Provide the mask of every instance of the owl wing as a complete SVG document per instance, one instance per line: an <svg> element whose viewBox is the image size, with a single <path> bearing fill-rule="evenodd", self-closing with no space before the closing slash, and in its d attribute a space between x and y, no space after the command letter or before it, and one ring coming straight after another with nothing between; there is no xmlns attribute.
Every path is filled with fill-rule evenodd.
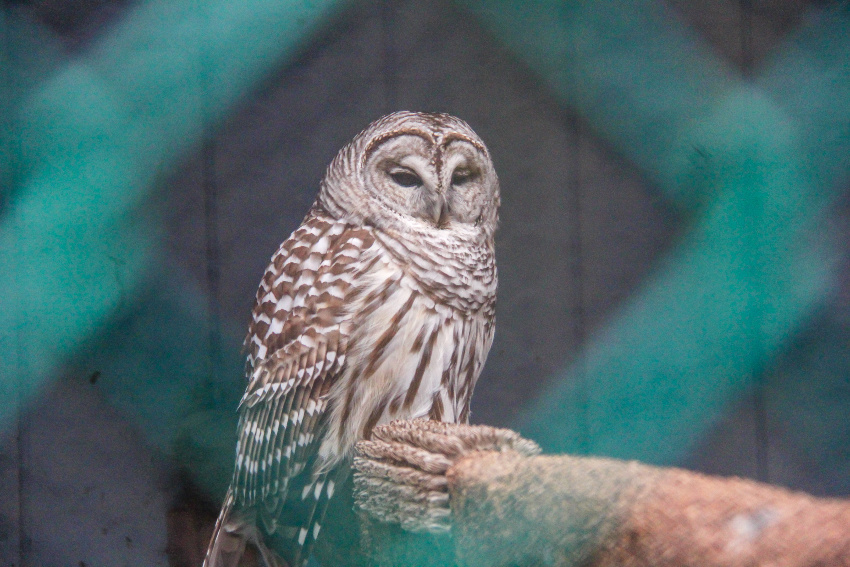
<svg viewBox="0 0 850 567"><path fill-rule="evenodd" d="M356 277L366 269L364 253L374 242L368 229L347 226L314 209L274 256L260 286L246 343L249 352L247 370L249 383L241 403L236 463L231 490L241 509L255 509L267 537L294 567L300 567L318 533L318 524L333 490L326 473L314 473L326 401L325 395L345 365L345 352L351 325L350 317L345 308L354 289Z"/></svg>

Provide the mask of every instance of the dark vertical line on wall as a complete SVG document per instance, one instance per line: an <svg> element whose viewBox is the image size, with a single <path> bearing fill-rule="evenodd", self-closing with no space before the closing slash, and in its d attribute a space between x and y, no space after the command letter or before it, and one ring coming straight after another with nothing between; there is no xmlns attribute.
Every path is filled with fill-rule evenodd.
<svg viewBox="0 0 850 567"><path fill-rule="evenodd" d="M15 376L12 380L12 387L16 389L12 397L15 407L11 408L14 413L14 449L17 462L16 481L14 489L17 493L16 521L18 534L10 534L10 545L17 545L17 562L22 567L29 565L29 551L30 545L27 534L27 465L28 459L27 448L29 425L25 410L24 384L29 380L24 328L25 297L19 288L8 290L17 297L15 303L22 307L13 331L13 342L10 346L15 350L9 354L14 361L11 365ZM10 206L20 175L19 170L20 140L15 121L17 116L10 105L19 99L18 71L15 60L17 54L9 28L12 16L10 5L5 1L0 8L0 41L3 51L0 56L3 73L2 113L2 126L4 130L0 135L3 145L2 150L7 169L4 179L0 179L0 215L4 215ZM10 216L5 219L9 223L14 218ZM21 227L11 227L16 230Z"/></svg>
<svg viewBox="0 0 850 567"><path fill-rule="evenodd" d="M29 563L30 542L28 536L27 507L28 455L27 449L29 426L29 419L25 411L24 385L28 378L29 367L27 363L26 347L24 343L23 320L18 320L16 324L15 338L16 344L16 372L17 380L15 384L17 391L15 397L16 409L16 454L18 466L17 477L18 507L17 505L18 553L20 567L27 567ZM18 293L19 299L24 300L20 293ZM20 311L24 314L25 310Z"/></svg>
<svg viewBox="0 0 850 567"><path fill-rule="evenodd" d="M573 339L576 351L573 366L575 381L577 430L580 436L578 448L580 454L590 454L592 445L590 415L590 393L584 348L586 344L587 332L586 326L587 322L585 299L585 266L583 232L584 225L583 194L583 164L584 130L582 120L575 110L568 110L566 124L574 139L571 158L568 162L568 180L566 210L568 221L568 276L571 281L574 295L570 302L570 315L572 319ZM570 37L573 59L580 57L580 46L576 37ZM571 75L570 79L573 83L579 79Z"/></svg>
<svg viewBox="0 0 850 567"><path fill-rule="evenodd" d="M208 136L204 144L202 152L202 179L204 199L205 252L207 285L209 298L210 322L208 341L210 373L208 378L211 392L217 399L218 372L221 362L221 343L219 298L220 284L220 258L218 220L218 189L215 169L216 165L215 152L216 144L212 136Z"/></svg>
<svg viewBox="0 0 850 567"><path fill-rule="evenodd" d="M580 454L590 454L592 446L590 395L585 350L587 339L587 323L585 293L585 266L583 230L584 226L583 193L583 153L585 133L582 120L575 110L569 110L567 117L567 124L574 140L571 157L568 161L569 166L566 211L568 218L568 252L569 256L568 275L573 285L574 295L570 303L576 353L573 365L575 379L577 430L580 436L578 447ZM570 38L571 43L570 50L574 59L580 58L581 47L576 36ZM570 79L574 82L580 80L573 75Z"/></svg>
<svg viewBox="0 0 850 567"><path fill-rule="evenodd" d="M569 220L568 251L568 274L573 284L574 294L571 303L571 314L573 318L574 340L576 347L575 369L577 401L576 417L581 435L580 444L580 454L588 454L591 448L589 410L589 392L586 367L584 363L584 349L586 342L586 318L584 284L583 224L583 208L582 199L583 193L582 158L583 140L584 134L581 121L575 113L571 112L568 119L568 124L575 141L569 165L568 190L566 212Z"/></svg>
<svg viewBox="0 0 850 567"><path fill-rule="evenodd" d="M765 294L763 273L765 260L760 242L761 226L764 218L763 197L755 186L752 191L752 225L747 232L749 239L747 246L749 250L751 292L747 316L749 322L750 334L749 340L754 360L760 361L764 359L764 340L762 334L764 316L761 301ZM752 405L754 433L756 478L764 482L769 482L769 441L765 373L765 365L761 362L753 368L753 388ZM741 26L740 44L742 73L745 80L751 80L754 67L753 38L753 6L751 0L739 0Z"/></svg>
<svg viewBox="0 0 850 567"><path fill-rule="evenodd" d="M384 114L398 110L398 57L395 33L397 12L396 3L392 0L379 0L381 31L381 39L382 73L385 105Z"/></svg>
<svg viewBox="0 0 850 567"><path fill-rule="evenodd" d="M21 333L18 332L18 350L17 354L18 362L17 406L17 420L16 443L18 468L17 477L18 507L17 505L18 554L21 567L26 567L28 563L27 554L28 550L26 516L26 461L28 457L24 446L27 439L26 417L23 410L24 404L22 382L25 378L23 374L24 355L21 346Z"/></svg>
<svg viewBox="0 0 850 567"><path fill-rule="evenodd" d="M200 58L199 79L201 84L200 115L203 125L203 145L201 149L201 179L203 195L204 231L204 242L209 320L208 336L207 341L209 371L207 375L207 395L211 397L210 401L216 405L221 402L219 392L219 370L222 358L220 303L220 278L221 274L220 261L218 184L216 170L216 143L213 124L207 102L210 91L216 87L208 69L210 53L202 53ZM198 40L199 49L204 50L206 33L202 33ZM202 3L198 9L204 9Z"/></svg>
<svg viewBox="0 0 850 567"><path fill-rule="evenodd" d="M27 492L29 461L28 449L30 424L29 417L26 412L25 385L31 379L29 375L30 368L27 355L26 335L23 331L25 325L26 313L29 300L19 287L12 292L17 294L18 303L22 308L19 315L20 319L15 322L16 372L17 379L15 386L17 390L15 394L16 429L16 444L18 469L17 474L17 482L18 504L17 508L18 548L19 566L24 567L30 565L29 556L31 544L28 534L29 527L27 517L28 511ZM21 227L14 227L15 231Z"/></svg>
<svg viewBox="0 0 850 567"><path fill-rule="evenodd" d="M17 480L18 504L17 510L18 538L18 553L20 566L25 567L29 565L29 552L30 544L28 536L26 491L27 487L27 462L29 457L26 448L28 440L28 418L24 411L23 382L26 378L25 373L25 357L22 333L17 331L17 373L18 377L16 402L17 418L16 444L18 465Z"/></svg>

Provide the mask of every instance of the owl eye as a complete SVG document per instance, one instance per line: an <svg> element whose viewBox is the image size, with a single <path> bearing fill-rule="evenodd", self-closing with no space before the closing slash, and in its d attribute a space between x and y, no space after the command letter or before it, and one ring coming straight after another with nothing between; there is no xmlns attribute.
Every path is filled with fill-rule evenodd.
<svg viewBox="0 0 850 567"><path fill-rule="evenodd" d="M394 182L403 187L410 188L422 186L423 182L420 177L411 171L403 170L389 173Z"/></svg>
<svg viewBox="0 0 850 567"><path fill-rule="evenodd" d="M472 180L478 175L474 172L469 170L460 169L455 171L452 175L451 181L452 185L462 185Z"/></svg>

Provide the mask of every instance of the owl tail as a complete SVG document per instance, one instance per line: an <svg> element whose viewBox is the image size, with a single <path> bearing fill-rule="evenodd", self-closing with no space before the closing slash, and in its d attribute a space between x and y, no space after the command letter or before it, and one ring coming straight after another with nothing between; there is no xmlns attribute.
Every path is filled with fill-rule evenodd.
<svg viewBox="0 0 850 567"><path fill-rule="evenodd" d="M254 544L259 551L267 567L287 567L286 563L281 561L264 543L253 518L247 515L234 510L235 499L231 487L227 494L212 534L211 540L202 567L237 567L248 543Z"/></svg>
<svg viewBox="0 0 850 567"><path fill-rule="evenodd" d="M337 488L344 482L348 472L348 467L339 467L331 471L318 473L304 486L299 490L290 490L278 521L280 526L269 538L269 544L284 557L291 567L304 567L312 552L322 526L329 502Z"/></svg>

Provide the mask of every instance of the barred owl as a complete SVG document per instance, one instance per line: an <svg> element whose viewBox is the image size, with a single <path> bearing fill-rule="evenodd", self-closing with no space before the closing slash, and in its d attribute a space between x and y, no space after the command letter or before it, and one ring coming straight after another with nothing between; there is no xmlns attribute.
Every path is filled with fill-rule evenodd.
<svg viewBox="0 0 850 567"><path fill-rule="evenodd" d="M397 112L373 122L338 153L327 169L316 200L300 227L275 252L260 284L246 341L248 386L241 403L234 474L204 564L211 567L236 565L248 541L256 545L269 565L303 566L318 535L328 502L349 470L354 443L369 436L375 425L397 419L423 418L460 423L468 422L470 397L493 340L497 277L493 241L500 200L498 181L486 146L465 122L445 114Z"/></svg>

